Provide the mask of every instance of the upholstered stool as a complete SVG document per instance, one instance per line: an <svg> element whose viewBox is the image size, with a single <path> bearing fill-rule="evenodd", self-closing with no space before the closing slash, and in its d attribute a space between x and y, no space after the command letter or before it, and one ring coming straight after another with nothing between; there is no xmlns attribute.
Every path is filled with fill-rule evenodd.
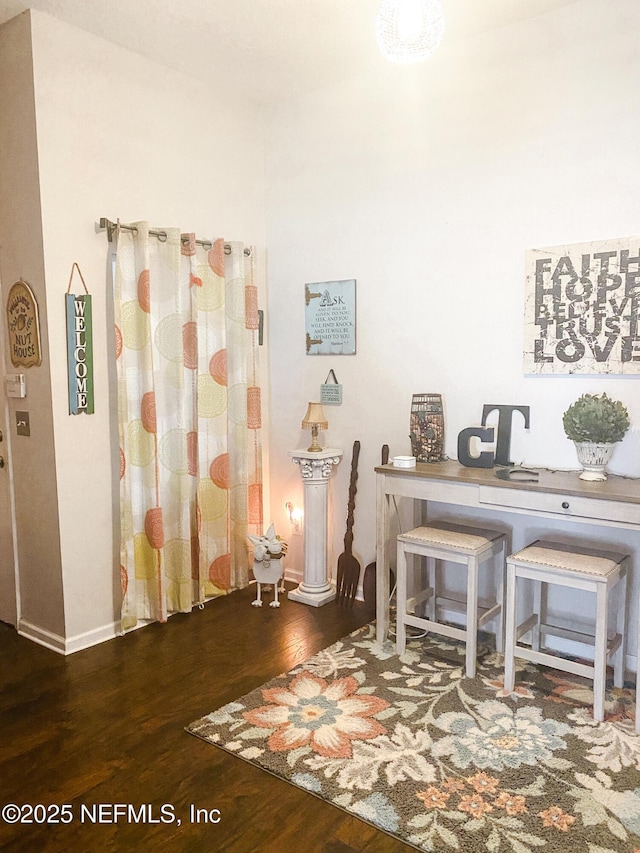
<svg viewBox="0 0 640 853"><path fill-rule="evenodd" d="M506 691L513 692L515 681L515 657L589 678L594 682L593 716L596 721L603 721L607 658L612 655L615 687L622 687L624 678L627 569L630 564L630 556L573 545L567 545L540 540L507 557L507 592L505 606L506 620L504 686ZM595 634L587 634L556 625L547 624L546 592L549 584L592 592L596 595L595 618ZM594 664L580 663L540 649L546 635L574 640L594 646ZM533 614L518 625L518 579L528 579L534 582ZM618 590L616 633L611 637L608 628L610 593L616 586ZM530 629L532 638L531 648L517 642Z"/></svg>
<svg viewBox="0 0 640 853"><path fill-rule="evenodd" d="M415 528L397 537L397 607L396 650L399 655L404 654L406 646L406 627L411 626L466 642L466 675L471 677L475 676L476 666L478 629L487 622L496 619L496 648L502 651L502 605L506 549L506 536L500 532L442 521ZM467 567L466 599L462 601L441 596L437 594L436 560L449 561ZM478 578L480 566L497 554L501 555L495 600L489 603L478 602ZM416 588L415 578L408 578L408 554L427 558L428 588ZM460 628L438 621L439 609L443 607L466 614L465 628ZM416 606L424 602L426 616L415 615ZM411 584L412 594L408 599L408 580L415 581Z"/></svg>

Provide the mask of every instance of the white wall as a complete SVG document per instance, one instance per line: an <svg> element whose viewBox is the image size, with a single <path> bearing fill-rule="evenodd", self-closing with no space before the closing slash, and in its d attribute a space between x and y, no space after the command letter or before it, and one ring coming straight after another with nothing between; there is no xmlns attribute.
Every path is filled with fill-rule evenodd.
<svg viewBox="0 0 640 853"><path fill-rule="evenodd" d="M113 331L107 287L108 247L106 234L95 234L94 223L102 216L127 222L146 218L155 226L176 226L195 231L198 237L219 237L254 244L264 266L264 152L261 112L254 106L240 101L222 82L214 89L42 14L32 11L35 104L50 350L52 405L66 626L63 639L67 651L110 635L119 617L118 563L119 557L118 525L117 438L112 417L115 409L109 369ZM78 262L93 298L95 415L68 415L64 296L73 262ZM77 276L71 291L83 292Z"/></svg>
<svg viewBox="0 0 640 853"><path fill-rule="evenodd" d="M640 397L637 379L603 377L524 377L522 365L525 250L532 248L639 234L638 208L640 115L635 107L640 68L634 0L583 0L553 12L458 44L445 44L426 64L405 68L381 63L379 71L282 103L270 116L267 137L268 226L272 389L272 505L276 522L287 535L290 529L281 505L287 500L302 501L298 474L287 457L287 449L307 445L300 424L308 400L316 399L330 367L344 386L342 407L326 407L330 428L321 436L323 445L345 449L345 458L333 482L333 560L342 551L351 447L355 438L362 442L354 548L363 565L375 557L374 465L378 463L381 444L389 442L392 454L410 453L409 416L412 393L440 392L445 400L446 453L455 459L458 431L479 423L484 402L530 405L531 429L526 433L514 417L512 459L531 465L577 469L575 450L562 431L561 414L582 392L605 392L625 402L636 428L616 450L610 470L640 476ZM304 355L304 283L347 278L357 278L357 354L348 358ZM535 532L534 523L510 518L522 542ZM567 531L596 538L604 533L568 525Z"/></svg>
<svg viewBox="0 0 640 853"><path fill-rule="evenodd" d="M65 624L56 494L56 477L51 404L51 377L48 350L47 302L45 288L37 148L36 118L34 101L30 17L22 15L0 28L0 211L0 276L2 281L3 325L0 337L5 347L4 363L9 373L21 372L26 376L27 398L6 400L7 423L0 423L6 438L1 447L8 466L2 471L3 491L8 477L13 485L20 579L21 615L24 625L35 626L45 636L63 636ZM11 362L4 308L10 288L22 277L32 287L39 309L42 361L41 366L14 366ZM0 505L2 520L1 558L5 569L0 575L0 596L15 596L11 539L7 529L10 523L10 511L4 500ZM26 411L30 414L31 436L16 436L16 411ZM17 614L3 606L3 617L15 623Z"/></svg>

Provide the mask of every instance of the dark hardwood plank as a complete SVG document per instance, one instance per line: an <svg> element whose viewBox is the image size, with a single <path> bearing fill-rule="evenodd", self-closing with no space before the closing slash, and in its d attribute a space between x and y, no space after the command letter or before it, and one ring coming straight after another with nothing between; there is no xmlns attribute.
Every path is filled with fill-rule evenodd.
<svg viewBox="0 0 640 853"><path fill-rule="evenodd" d="M184 726L285 671L370 620L361 603L341 607L333 603L317 609L283 599L280 609L251 607L254 587L208 603L203 610L172 617L166 625L153 625L65 658L26 640L0 622L0 804L71 804L75 819L67 825L8 825L0 821L0 848L4 851L118 851L122 850L229 851L240 853L305 850L311 853L398 853L412 849L336 808L184 732ZM152 823L113 822L113 804L145 806ZM162 823L162 804L169 804L181 822ZM191 807L201 810L201 822L191 822ZM203 814L216 819L219 810L219 822L202 823ZM106 804L100 823L99 804Z"/></svg>

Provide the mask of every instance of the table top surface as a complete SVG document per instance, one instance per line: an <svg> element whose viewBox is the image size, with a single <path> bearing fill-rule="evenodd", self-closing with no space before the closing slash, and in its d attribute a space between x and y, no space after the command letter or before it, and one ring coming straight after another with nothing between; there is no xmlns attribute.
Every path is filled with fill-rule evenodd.
<svg viewBox="0 0 640 853"><path fill-rule="evenodd" d="M414 468L404 468L394 467L391 463L375 467L375 472L390 477L399 477L446 481L473 486L487 486L544 493L553 493L570 496L640 504L640 479L623 477L609 474L606 481L598 482L583 481L579 477L580 471L554 471L546 469L528 469L538 471L538 482L525 482L521 480L503 480L496 476L497 467L492 469L467 467L454 460L447 460L442 462L426 463L417 463Z"/></svg>

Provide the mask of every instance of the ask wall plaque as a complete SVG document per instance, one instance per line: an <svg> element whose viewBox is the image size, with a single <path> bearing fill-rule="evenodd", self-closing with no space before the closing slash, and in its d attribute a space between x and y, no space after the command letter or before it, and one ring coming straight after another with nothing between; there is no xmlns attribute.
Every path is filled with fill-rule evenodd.
<svg viewBox="0 0 640 853"><path fill-rule="evenodd" d="M343 280L305 284L305 313L306 351L307 355L348 355L356 353L356 309L355 280Z"/></svg>
<svg viewBox="0 0 640 853"><path fill-rule="evenodd" d="M12 286L8 295L6 308L9 336L10 357L13 365L28 367L41 365L41 353L38 308L34 294L30 286L21 279Z"/></svg>

